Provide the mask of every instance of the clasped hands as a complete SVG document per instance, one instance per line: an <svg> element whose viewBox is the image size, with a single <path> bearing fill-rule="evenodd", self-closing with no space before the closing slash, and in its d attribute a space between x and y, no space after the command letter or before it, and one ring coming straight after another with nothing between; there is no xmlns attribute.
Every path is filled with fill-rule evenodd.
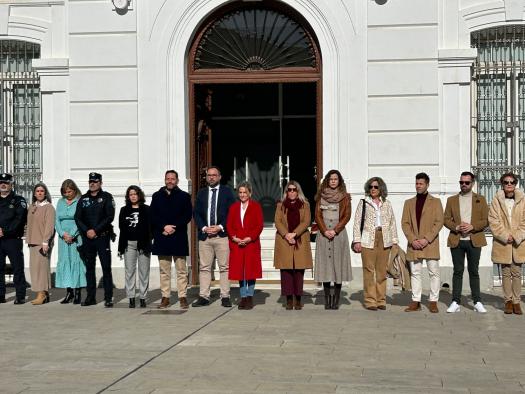
<svg viewBox="0 0 525 394"><path fill-rule="evenodd" d="M287 242L291 245L295 245L296 244L296 240L295 239L297 235L296 233L287 233L284 238L285 238Z"/></svg>
<svg viewBox="0 0 525 394"><path fill-rule="evenodd" d="M162 234L166 236L174 234L176 230L176 226L174 225L165 225L163 230L164 230Z"/></svg>
<svg viewBox="0 0 525 394"><path fill-rule="evenodd" d="M456 231L460 232L463 237L468 235L473 229L474 228L472 224L463 222L461 224L456 227Z"/></svg>
<svg viewBox="0 0 525 394"><path fill-rule="evenodd" d="M68 232L64 232L63 237L62 237L67 244L72 244L74 239Z"/></svg>
<svg viewBox="0 0 525 394"><path fill-rule="evenodd" d="M250 242L253 240L249 237L246 237L242 239L239 238L235 236L233 236L232 239L232 241L236 243L240 246L245 246Z"/></svg>
<svg viewBox="0 0 525 394"><path fill-rule="evenodd" d="M222 231L222 227L218 225L211 225L213 226L208 226L203 228L203 230L207 235L212 236L216 235L220 232Z"/></svg>
<svg viewBox="0 0 525 394"><path fill-rule="evenodd" d="M327 230L323 233L324 235L324 236L330 240L331 240L338 234L333 230Z"/></svg>
<svg viewBox="0 0 525 394"><path fill-rule="evenodd" d="M414 250L422 250L430 243L424 238L420 239L417 239L412 242L411 245Z"/></svg>

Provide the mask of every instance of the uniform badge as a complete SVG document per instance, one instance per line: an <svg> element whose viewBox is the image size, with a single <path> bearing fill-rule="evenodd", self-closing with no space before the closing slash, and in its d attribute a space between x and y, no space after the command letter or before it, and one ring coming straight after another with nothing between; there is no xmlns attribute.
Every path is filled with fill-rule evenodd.
<svg viewBox="0 0 525 394"><path fill-rule="evenodd" d="M22 208L25 208L23 209L27 208L27 204L26 204L25 200L22 200L20 204Z"/></svg>
<svg viewBox="0 0 525 394"><path fill-rule="evenodd" d="M103 197L102 199L101 197L97 199L97 201L98 203L102 203L103 201Z"/></svg>
<svg viewBox="0 0 525 394"><path fill-rule="evenodd" d="M9 207L10 209L14 208L14 205L10 204Z"/></svg>

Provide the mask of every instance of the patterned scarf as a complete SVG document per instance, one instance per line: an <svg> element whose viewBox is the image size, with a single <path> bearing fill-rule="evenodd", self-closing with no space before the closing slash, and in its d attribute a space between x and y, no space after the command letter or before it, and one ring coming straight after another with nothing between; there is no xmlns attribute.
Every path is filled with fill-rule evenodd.
<svg viewBox="0 0 525 394"><path fill-rule="evenodd" d="M325 188L321 193L321 198L327 202L330 203L338 203L345 197L345 193L344 193L337 189Z"/></svg>

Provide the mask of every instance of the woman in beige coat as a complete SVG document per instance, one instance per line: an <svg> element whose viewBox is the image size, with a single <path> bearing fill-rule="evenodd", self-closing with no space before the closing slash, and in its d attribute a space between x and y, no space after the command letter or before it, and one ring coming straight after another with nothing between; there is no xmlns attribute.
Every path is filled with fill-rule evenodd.
<svg viewBox="0 0 525 394"><path fill-rule="evenodd" d="M50 264L49 257L54 236L55 210L51 202L51 197L45 184L39 183L34 188L32 202L28 209L26 241L29 247L30 253L30 267L31 285L32 291L36 292L37 296L31 303L34 305L40 305L49 302L49 290L51 286L50 273Z"/></svg>
<svg viewBox="0 0 525 394"><path fill-rule="evenodd" d="M286 297L286 310L294 309L298 310L302 309L301 297L303 292L304 271L308 268L312 268L313 264L310 243L310 235L308 229L311 222L310 206L304 195L298 182L290 180L286 186L282 201L277 204L275 216L276 235L274 253L274 266L281 270L281 287L282 295Z"/></svg>
<svg viewBox="0 0 525 394"><path fill-rule="evenodd" d="M494 264L500 264L502 273L502 283L505 305L504 314L523 314L520 306L521 290L521 275L522 265L525 261L525 215L525 194L516 187L518 179L514 173L505 173L499 180L503 189L497 192L490 206L488 219L490 228L493 235L492 259Z"/></svg>

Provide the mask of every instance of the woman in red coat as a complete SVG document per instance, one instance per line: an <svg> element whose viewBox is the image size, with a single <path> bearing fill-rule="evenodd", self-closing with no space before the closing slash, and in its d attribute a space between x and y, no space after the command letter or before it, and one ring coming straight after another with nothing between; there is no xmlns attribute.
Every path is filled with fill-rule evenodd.
<svg viewBox="0 0 525 394"><path fill-rule="evenodd" d="M253 298L256 279L262 277L261 252L261 246L259 237L263 229L263 215L261 206L255 201L250 198L252 193L252 188L249 182L246 181L239 184L237 189L239 200L230 206L226 225L229 238L230 255L229 256L229 280L239 280L241 300L238 306L239 309L253 309Z"/></svg>

